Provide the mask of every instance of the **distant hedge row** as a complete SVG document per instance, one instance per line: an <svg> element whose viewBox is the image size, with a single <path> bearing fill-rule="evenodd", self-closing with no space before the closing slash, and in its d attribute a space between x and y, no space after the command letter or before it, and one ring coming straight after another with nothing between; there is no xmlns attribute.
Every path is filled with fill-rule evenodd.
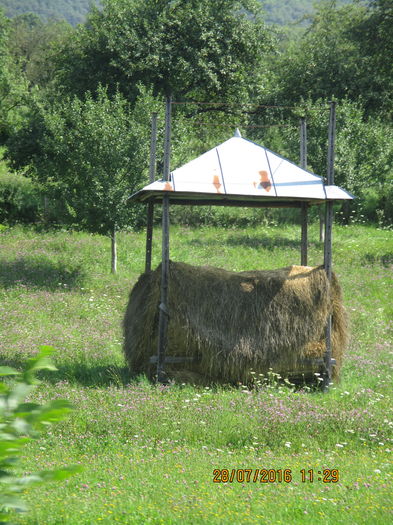
<svg viewBox="0 0 393 525"><path fill-rule="evenodd" d="M55 223L62 223L65 217L66 211L62 203L48 200L45 196L40 186L29 178L19 174L9 173L0 173L0 224L31 223L38 223L42 222Z"/></svg>
<svg viewBox="0 0 393 525"><path fill-rule="evenodd" d="M30 179L20 175L2 173L0 176L0 222L4 223L25 222L23 223L35 222L40 219L43 209L42 197L39 188Z"/></svg>

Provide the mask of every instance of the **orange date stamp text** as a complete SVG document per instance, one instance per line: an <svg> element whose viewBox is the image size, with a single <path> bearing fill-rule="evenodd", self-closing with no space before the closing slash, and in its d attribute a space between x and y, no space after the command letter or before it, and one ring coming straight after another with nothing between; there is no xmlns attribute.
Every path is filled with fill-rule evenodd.
<svg viewBox="0 0 393 525"><path fill-rule="evenodd" d="M289 483L296 481L303 483L312 483L316 482L329 483L338 483L340 477L338 469L302 469L296 472L289 468L283 469L250 468L240 469L227 469L213 469L213 483L266 483Z"/></svg>

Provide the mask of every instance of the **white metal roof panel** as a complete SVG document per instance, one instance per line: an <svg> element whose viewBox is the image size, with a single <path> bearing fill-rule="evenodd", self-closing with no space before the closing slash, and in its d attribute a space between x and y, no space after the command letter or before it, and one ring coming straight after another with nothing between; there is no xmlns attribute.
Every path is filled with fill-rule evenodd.
<svg viewBox="0 0 393 525"><path fill-rule="evenodd" d="M216 148L214 148L204 154L172 172L171 177L176 192L190 192L213 193L225 193L221 170Z"/></svg>
<svg viewBox="0 0 393 525"><path fill-rule="evenodd" d="M226 193L230 195L249 195L272 196L276 195L266 156L265 149L239 137L233 137L216 148L220 161Z"/></svg>
<svg viewBox="0 0 393 525"><path fill-rule="evenodd" d="M355 197L345 190L337 186L333 185L328 185L330 186L325 186L325 190L327 199L330 200L350 200L355 199L353 198Z"/></svg>
<svg viewBox="0 0 393 525"><path fill-rule="evenodd" d="M264 147L247 140L239 136L235 136L172 172L170 181L157 181L147 186L132 197L142 200L151 197L157 198L164 192L173 192L173 198L184 199L188 196L194 200L199 198L217 200L225 199L235 201L250 202L259 199L269 201L296 201L319 202L329 200L344 200L354 198L348 192L336 186L325 186L322 178L315 175L301 168L292 162L271 151Z"/></svg>
<svg viewBox="0 0 393 525"><path fill-rule="evenodd" d="M325 199L324 185L321 178L312 174L289 161L267 150L267 155L276 191L277 197L292 197L316 199Z"/></svg>

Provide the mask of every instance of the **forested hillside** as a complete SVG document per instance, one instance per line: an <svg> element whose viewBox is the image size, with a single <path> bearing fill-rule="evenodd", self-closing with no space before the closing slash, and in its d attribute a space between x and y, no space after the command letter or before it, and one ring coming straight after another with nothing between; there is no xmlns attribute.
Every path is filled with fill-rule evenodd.
<svg viewBox="0 0 393 525"><path fill-rule="evenodd" d="M101 0L0 0L0 7L3 7L7 16L11 17L30 12L38 15L47 20L51 18L67 20L70 24L75 25L84 21L89 10L90 4L101 5ZM314 12L314 0L259 0L262 4L264 9L266 22L281 25L286 25L301 22L307 23L308 19L303 20ZM337 0L337 5L347 3L351 0Z"/></svg>
<svg viewBox="0 0 393 525"><path fill-rule="evenodd" d="M304 25L309 23L311 15L314 13L314 7L317 2L313 0L260 0L266 13L265 22L280 25L288 25L296 23L299 23ZM348 3L350 3L350 0L336 0L337 6Z"/></svg>
<svg viewBox="0 0 393 525"><path fill-rule="evenodd" d="M13 17L30 12L38 15L45 20L54 19L62 20L63 19L67 20L70 24L75 25L84 21L92 3L99 5L99 0L95 1L87 0L0 0L0 6L4 9L6 16Z"/></svg>

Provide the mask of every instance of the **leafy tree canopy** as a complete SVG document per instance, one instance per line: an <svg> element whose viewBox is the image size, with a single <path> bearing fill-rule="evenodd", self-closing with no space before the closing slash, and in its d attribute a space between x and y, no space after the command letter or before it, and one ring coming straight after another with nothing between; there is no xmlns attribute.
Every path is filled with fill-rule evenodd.
<svg viewBox="0 0 393 525"><path fill-rule="evenodd" d="M16 65L26 77L30 84L43 86L47 84L51 77L51 65L49 62L52 47L68 35L72 29L70 25L65 22L52 21L43 22L41 18L31 13L15 16L10 22L9 45L10 53Z"/></svg>
<svg viewBox="0 0 393 525"><path fill-rule="evenodd" d="M113 230L130 226L134 212L127 199L136 189L146 174L145 168L148 157L149 131L149 115L148 108L151 103L148 96L141 96L140 101L131 112L126 101L118 94L109 99L104 88L99 88L95 100L89 93L81 100L76 97L58 102L50 107L45 107L39 100L34 104L35 108L31 115L31 119L9 143L9 153L14 166L19 167L30 163L35 179L42 182L48 193L64 202L68 210L68 221L72 224L94 233L110 234Z"/></svg>
<svg viewBox="0 0 393 525"><path fill-rule="evenodd" d="M364 80L357 94L364 98L370 109L380 111L390 111L392 117L393 105L392 101L393 85L393 68L392 64L393 50L393 0L373 0L369 5L366 15L356 23L348 33L357 44L360 51L361 69Z"/></svg>
<svg viewBox="0 0 393 525"><path fill-rule="evenodd" d="M147 2L143 0L104 0L103 11L95 10L88 20L58 53L57 62L59 86L68 91L80 94L89 89L93 91L99 83L110 86L113 92L117 85L130 100L135 100L135 85L139 82L152 88L155 94L173 94L177 99L184 97L208 100L220 98L245 96L260 86L263 73L263 56L271 46L271 39L264 25L258 3L253 0L222 0L215 2L208 0L154 0Z"/></svg>
<svg viewBox="0 0 393 525"><path fill-rule="evenodd" d="M9 48L10 22L3 14L0 9L0 143L4 143L7 138L14 128L16 128L23 118L23 105L28 92L27 89L28 85L24 75L20 73L19 69L13 58Z"/></svg>
<svg viewBox="0 0 393 525"><path fill-rule="evenodd" d="M368 6L358 2L338 8L333 4L318 4L312 23L301 39L290 42L287 49L275 60L274 67L277 82L273 99L280 103L292 103L309 98L315 100L322 97L335 97L339 99L347 97L353 100L361 99L369 112L380 111L382 106L385 111L393 111L391 93L393 85L393 74L390 57L393 51L392 23L393 15L393 6L390 0L377 0Z"/></svg>

